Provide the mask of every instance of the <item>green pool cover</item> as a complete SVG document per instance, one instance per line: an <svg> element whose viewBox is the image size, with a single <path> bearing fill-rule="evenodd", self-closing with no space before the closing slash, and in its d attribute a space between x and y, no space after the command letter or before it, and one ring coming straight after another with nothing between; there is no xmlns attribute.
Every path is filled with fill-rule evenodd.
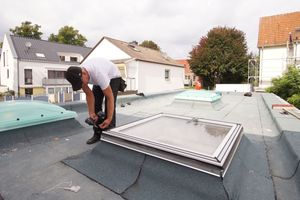
<svg viewBox="0 0 300 200"><path fill-rule="evenodd" d="M73 118L77 116L76 112L66 110L63 108L56 105L45 102L39 101L9 101L5 102L0 102L0 132L29 126L57 121Z"/></svg>

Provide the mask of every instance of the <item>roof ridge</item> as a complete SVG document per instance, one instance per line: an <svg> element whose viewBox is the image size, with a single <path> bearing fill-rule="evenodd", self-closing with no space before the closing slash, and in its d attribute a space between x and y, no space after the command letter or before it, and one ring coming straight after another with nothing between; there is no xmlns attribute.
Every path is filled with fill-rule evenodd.
<svg viewBox="0 0 300 200"><path fill-rule="evenodd" d="M107 36L103 36L99 42L93 48L90 52L90 53L105 39L107 40L127 54L132 58L143 61L157 63L161 64L178 66L182 67L184 66L176 62L176 60L171 57L165 52L160 51L140 46L141 45L135 45L133 46L138 48L137 51L128 45L131 43L116 39ZM88 57L89 53L88 55L85 57ZM85 58L84 60L81 62L84 62Z"/></svg>
<svg viewBox="0 0 300 200"><path fill-rule="evenodd" d="M71 46L85 48L91 49L91 47L83 46L76 45L72 44L66 44L57 42L47 41L49 40L35 38L27 37L16 35L14 35L10 34L11 37L16 37L25 39L29 39L38 41L51 43L61 45Z"/></svg>
<svg viewBox="0 0 300 200"><path fill-rule="evenodd" d="M117 39L106 36L103 36L103 38L111 40L113 40L125 43L129 44L130 43Z"/></svg>
<svg viewBox="0 0 300 200"><path fill-rule="evenodd" d="M275 17L277 17L281 16L294 14L299 13L300 15L300 11L293 11L295 12L284 13L272 15L266 16L262 16L261 18Z"/></svg>
<svg viewBox="0 0 300 200"><path fill-rule="evenodd" d="M165 52L162 52L162 51L149 48L141 46L138 44L139 45L135 45L141 48L145 48L144 49L153 51L163 53ZM121 42L128 44L130 44L130 42L126 42L121 40L112 38L110 37L104 36L103 38L109 39Z"/></svg>

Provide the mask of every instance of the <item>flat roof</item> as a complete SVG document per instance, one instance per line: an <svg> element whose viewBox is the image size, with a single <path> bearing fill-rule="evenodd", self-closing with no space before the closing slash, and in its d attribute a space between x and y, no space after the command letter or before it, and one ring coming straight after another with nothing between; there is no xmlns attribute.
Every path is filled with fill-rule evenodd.
<svg viewBox="0 0 300 200"><path fill-rule="evenodd" d="M117 127L161 113L168 113L175 115L241 124L243 128L243 135L225 177L217 177L183 166L151 156L102 141L93 145L85 145L86 140L92 136L92 128L83 123L87 115L84 103L63 105L64 108L76 111L78 115L75 119L71 119L6 131L0 134L0 194L5 199L17 199L21 197L25 199L95 199L100 197L104 199L246 199L298 199L300 195L300 171L299 167L300 147L300 121L292 115L286 114L279 109L272 109L273 104L286 103L274 94L254 93L252 97L246 97L239 93L223 93L222 100L223 106L218 108L206 106L195 106L195 104L171 104L178 93L170 93L153 96L139 97L133 96L119 97L117 109ZM71 186L80 186L80 190L76 193L61 188ZM121 103L126 107L120 107Z"/></svg>

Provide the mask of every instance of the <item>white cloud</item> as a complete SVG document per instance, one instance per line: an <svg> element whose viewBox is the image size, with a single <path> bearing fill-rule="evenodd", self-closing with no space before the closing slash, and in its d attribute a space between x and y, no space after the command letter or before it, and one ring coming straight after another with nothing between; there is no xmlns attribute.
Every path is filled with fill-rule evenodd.
<svg viewBox="0 0 300 200"><path fill-rule="evenodd" d="M0 26L0 38L11 28L19 25L26 20L42 26L41 30L44 34L42 39L46 39L52 33L57 33L60 28L65 25L69 25L79 30L81 34L87 37L88 41L87 45L92 46L96 44L103 36L107 36L126 41L130 41L135 40L141 42L144 40L152 40L157 43L160 47L172 57L177 58L182 58L187 57L193 46L197 44L201 37L205 35L212 28L216 26L225 26L234 27L246 33L249 50L256 51L256 46L258 33L259 17L289 12L300 10L300 5L298 0L264 0L266 1L256 0L249 1L241 0L175 0L171 1L153 0L87 0L83 1L75 0L28 0L24 1L16 0L6 0L1 3Z"/></svg>

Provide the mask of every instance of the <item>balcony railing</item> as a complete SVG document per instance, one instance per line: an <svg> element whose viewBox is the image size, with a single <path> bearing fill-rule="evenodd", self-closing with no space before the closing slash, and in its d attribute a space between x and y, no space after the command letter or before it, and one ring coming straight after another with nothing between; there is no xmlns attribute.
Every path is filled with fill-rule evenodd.
<svg viewBox="0 0 300 200"><path fill-rule="evenodd" d="M291 58L287 58L287 65L295 65L296 66L300 65L300 57L289 57Z"/></svg>
<svg viewBox="0 0 300 200"><path fill-rule="evenodd" d="M65 79L53 79L43 78L42 80L42 84L46 86L51 85L69 85L70 83Z"/></svg>

